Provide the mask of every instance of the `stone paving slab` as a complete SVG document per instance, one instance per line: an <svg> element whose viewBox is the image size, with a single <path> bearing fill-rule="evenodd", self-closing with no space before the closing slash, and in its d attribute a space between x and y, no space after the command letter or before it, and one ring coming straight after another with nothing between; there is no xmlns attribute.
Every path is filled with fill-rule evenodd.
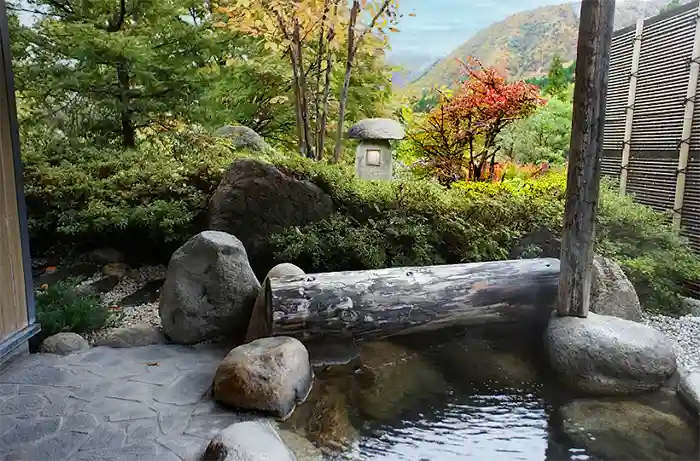
<svg viewBox="0 0 700 461"><path fill-rule="evenodd" d="M217 366L229 350L209 345L192 347L169 345L154 345L130 349L94 348L63 357L41 354L19 356L0 370L0 461L154 461L193 461L217 432L234 423L248 419L261 419L257 416L240 414L219 406L210 399L210 389Z"/></svg>

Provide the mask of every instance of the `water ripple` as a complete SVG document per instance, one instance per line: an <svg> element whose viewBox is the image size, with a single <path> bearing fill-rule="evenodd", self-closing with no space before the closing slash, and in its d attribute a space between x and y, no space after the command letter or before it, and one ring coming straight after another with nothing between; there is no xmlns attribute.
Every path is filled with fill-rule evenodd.
<svg viewBox="0 0 700 461"><path fill-rule="evenodd" d="M542 399L531 394L518 395L475 395L468 398L450 402L429 418L401 421L397 424L366 433L357 451L351 458L365 461L395 460L425 460L446 461L470 459L487 459L491 461L529 460L538 461L544 460L548 442L546 405Z"/></svg>

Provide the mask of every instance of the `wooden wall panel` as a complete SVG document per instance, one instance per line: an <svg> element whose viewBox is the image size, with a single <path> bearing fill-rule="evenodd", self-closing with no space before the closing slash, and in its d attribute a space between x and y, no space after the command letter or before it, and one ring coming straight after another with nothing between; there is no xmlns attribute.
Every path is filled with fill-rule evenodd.
<svg viewBox="0 0 700 461"><path fill-rule="evenodd" d="M5 113L0 113L0 341L11 334L20 330L27 326L27 305L22 257L19 219L15 185L12 152L4 121Z"/></svg>
<svg viewBox="0 0 700 461"><path fill-rule="evenodd" d="M11 83L8 79L9 71L6 67L8 60L6 55L7 43L1 43L0 76L0 343L12 335L28 327L29 320L23 260L21 232L14 159L11 117L14 104L11 100ZM2 33L3 42L6 35Z"/></svg>

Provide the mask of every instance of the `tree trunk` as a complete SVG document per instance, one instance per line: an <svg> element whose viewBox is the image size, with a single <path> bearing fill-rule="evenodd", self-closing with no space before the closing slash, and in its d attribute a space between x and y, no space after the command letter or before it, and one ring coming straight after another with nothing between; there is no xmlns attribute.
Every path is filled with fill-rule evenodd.
<svg viewBox="0 0 700 461"><path fill-rule="evenodd" d="M344 126L345 116L350 79L352 67L352 63L349 59L346 64L346 68L344 81L340 96L339 107L338 127L337 128L334 155L334 162L338 162L340 160L342 153Z"/></svg>
<svg viewBox="0 0 700 461"><path fill-rule="evenodd" d="M305 156L307 151L307 147L305 143L306 137L303 131L303 121L301 95L300 75L296 53L296 49L294 44L290 44L290 59L292 64L293 76L293 90L295 101L295 110L297 134L298 146L299 153Z"/></svg>
<svg viewBox="0 0 700 461"><path fill-rule="evenodd" d="M123 59L117 63L117 74L120 90L120 116L122 140L124 147L129 148L136 148L136 132L133 121L131 117L130 103L128 93L130 89L130 79L128 71L127 62Z"/></svg>
<svg viewBox="0 0 700 461"><path fill-rule="evenodd" d="M313 135L314 146L316 153L316 160L321 157L319 146L321 107L321 84L323 56L325 52L325 46L326 32L325 27L330 9L330 0L324 0L324 11L320 27L317 48L317 55L315 64L316 74L313 91L314 101ZM329 43L328 53L331 52Z"/></svg>
<svg viewBox="0 0 700 461"><path fill-rule="evenodd" d="M314 274L268 279L265 284L265 306L261 323L264 331L249 332L249 338L283 335L297 338L305 342L343 338L355 340L377 339L399 334L433 330L452 326L500 322L530 322L534 325L545 326L555 306L558 285L559 261L555 259L534 259L453 265L384 269L378 270Z"/></svg>
<svg viewBox="0 0 700 461"><path fill-rule="evenodd" d="M346 65L343 86L340 95L338 123L333 161L337 162L341 159L342 150L345 114L350 81L354 57L357 49L355 41L355 28L360 8L359 0L354 0L350 15L348 26L348 40Z"/></svg>
<svg viewBox="0 0 700 461"><path fill-rule="evenodd" d="M320 122L317 151L317 159L322 159L325 148L325 143L326 129L328 121L328 115L330 91L331 78L333 63L333 57L330 49L327 57L326 64L323 100L322 105L321 124Z"/></svg>
<svg viewBox="0 0 700 461"><path fill-rule="evenodd" d="M317 158L321 160L325 150L325 142L326 130L328 119L328 112L331 80L333 64L333 52L330 46L331 42L335 39L335 30L333 25L331 24L328 31L327 42L329 44L326 59L324 89L322 101L322 110L320 126L318 130L317 147ZM338 13L338 5L340 0L335 0L334 5L334 11L333 16L336 17Z"/></svg>
<svg viewBox="0 0 700 461"><path fill-rule="evenodd" d="M307 88L306 77L303 62L303 50L300 32L299 22L296 21L293 35L294 39L294 45L296 48L296 57L298 69L298 83L300 98L300 110L303 142L306 148L303 154L310 158L314 158L313 145L311 141L308 107Z"/></svg>
<svg viewBox="0 0 700 461"><path fill-rule="evenodd" d="M561 256L561 270L557 310L560 315L586 317L589 309L596 220L601 175L600 162L605 114L610 49L612 40L615 0L588 0L582 2L580 18L572 124L572 133L567 178L566 199Z"/></svg>

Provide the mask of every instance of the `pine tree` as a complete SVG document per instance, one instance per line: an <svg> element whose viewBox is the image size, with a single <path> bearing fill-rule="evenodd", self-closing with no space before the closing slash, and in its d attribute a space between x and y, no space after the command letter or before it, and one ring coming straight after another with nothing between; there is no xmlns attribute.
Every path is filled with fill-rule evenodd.
<svg viewBox="0 0 700 461"><path fill-rule="evenodd" d="M87 2L70 2L66 0L31 0L20 4L22 9L38 12L37 22L31 27L24 28L20 39L27 52L16 58L18 93L31 101L30 105L37 115L67 135L110 143L119 140L128 149L136 146L138 129L161 125L190 111L200 96L206 74L203 70L212 57L212 34L207 31L205 19L209 13L202 3L190 0L98 0Z"/></svg>
<svg viewBox="0 0 700 461"><path fill-rule="evenodd" d="M561 59L558 55L555 55L553 59L548 73L547 82L544 89L544 94L554 97L563 98L566 93L568 86L568 81L566 71L563 66Z"/></svg>

